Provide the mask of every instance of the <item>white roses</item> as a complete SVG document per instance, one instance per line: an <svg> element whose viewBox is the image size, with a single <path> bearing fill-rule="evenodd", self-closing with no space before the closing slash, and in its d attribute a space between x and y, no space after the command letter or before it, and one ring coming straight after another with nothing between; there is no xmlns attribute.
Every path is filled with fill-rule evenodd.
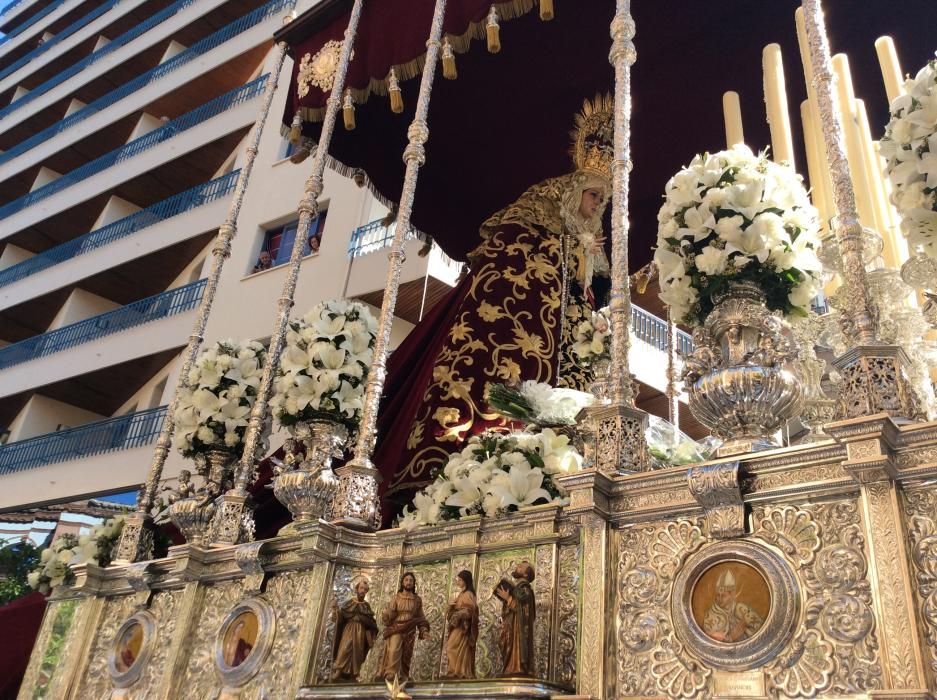
<svg viewBox="0 0 937 700"><path fill-rule="evenodd" d="M886 160L886 172L893 186L892 200L902 216L902 227L913 250L921 247L927 255L937 258L937 88L937 60L930 60L913 79L906 80L903 93L890 104L890 119L880 143L881 154Z"/></svg>
<svg viewBox="0 0 937 700"><path fill-rule="evenodd" d="M175 426L174 443L184 456L190 457L216 450L226 450L235 454L240 449L260 383L265 354L265 347L257 341L243 342L225 339L202 351L187 377L187 386L182 390L174 417Z"/></svg>
<svg viewBox="0 0 937 700"><path fill-rule="evenodd" d="M676 174L666 185L665 202L658 215L659 229L655 259L659 272L662 299L670 308L674 318L689 325L700 324L712 308L711 297L734 278L755 281L765 292L769 308L782 310L786 314L803 314L819 288L821 265L817 255L819 247L817 211L812 207L799 175L791 169L768 160L763 153L757 157L745 145L737 145L731 149L713 154L697 155L688 167Z"/></svg>
<svg viewBox="0 0 937 700"><path fill-rule="evenodd" d="M408 506L399 522L400 528L409 529L476 514L492 517L527 506L550 503L563 503L566 495L554 477L581 470L583 457L569 444L569 438L546 428L537 434L521 433L502 435L488 433L471 437L462 452L452 454L436 481L414 496L412 511Z"/></svg>
<svg viewBox="0 0 937 700"><path fill-rule="evenodd" d="M276 381L276 393L270 404L281 424L288 425L318 417L325 417L341 421L354 432L360 420L367 375L371 363L376 335L376 320L364 304L344 300L333 300L320 303L301 319L290 323Z"/></svg>

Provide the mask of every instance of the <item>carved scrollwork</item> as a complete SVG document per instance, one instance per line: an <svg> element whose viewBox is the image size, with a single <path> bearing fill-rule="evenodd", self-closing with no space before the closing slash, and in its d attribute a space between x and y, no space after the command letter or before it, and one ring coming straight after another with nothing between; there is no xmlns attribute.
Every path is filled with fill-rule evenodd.
<svg viewBox="0 0 937 700"><path fill-rule="evenodd" d="M773 686L780 693L788 697L813 697L829 688L830 682L835 666L833 659L833 646L822 638L816 630L809 630L800 634L770 669L769 674Z"/></svg>
<svg viewBox="0 0 937 700"><path fill-rule="evenodd" d="M810 565L821 545L818 525L807 511L789 506L768 510L757 524L754 535L759 538L779 548L793 562L798 566Z"/></svg>
<svg viewBox="0 0 937 700"><path fill-rule="evenodd" d="M568 687L575 687L576 671L577 642L579 622L579 598L580 578L579 567L581 555L581 547L579 543L575 545L560 547L559 558L557 588L557 610L556 637L554 641L554 651L553 680Z"/></svg>
<svg viewBox="0 0 937 700"><path fill-rule="evenodd" d="M828 503L755 509L756 536L778 547L798 570L804 585L803 615L800 628L794 640L777 659L768 672L769 686L775 693L789 697L814 697L821 693L836 695L862 694L882 688L882 675L865 550L857 501L847 500Z"/></svg>
<svg viewBox="0 0 937 700"><path fill-rule="evenodd" d="M686 654L682 645L670 637L662 639L652 656L651 672L656 681L658 688L669 696L676 698L699 698L707 687L712 673L710 669L702 666Z"/></svg>
<svg viewBox="0 0 937 700"><path fill-rule="evenodd" d="M911 558L918 596L920 603L919 614L922 621L928 655L928 663L932 673L937 674L937 519L937 491L930 489L918 489L906 493L905 509L909 522L909 532L911 543Z"/></svg>
<svg viewBox="0 0 937 700"><path fill-rule="evenodd" d="M720 464L692 467L687 474L689 491L704 509L709 532L714 537L723 539L740 536L744 533L744 510L738 476L739 466L738 461Z"/></svg>
<svg viewBox="0 0 937 700"><path fill-rule="evenodd" d="M671 578L679 568L687 556L701 547L704 542L702 529L688 521L684 520L671 523L657 533L652 546L651 567L665 577Z"/></svg>

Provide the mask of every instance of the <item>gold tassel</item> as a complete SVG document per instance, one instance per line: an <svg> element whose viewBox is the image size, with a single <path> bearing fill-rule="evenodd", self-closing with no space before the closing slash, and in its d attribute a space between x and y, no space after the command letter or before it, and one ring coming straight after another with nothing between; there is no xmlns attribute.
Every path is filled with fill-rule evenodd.
<svg viewBox="0 0 937 700"><path fill-rule="evenodd" d="M303 147L294 152L289 158L290 162L294 164L299 164L306 160L310 154L310 149Z"/></svg>
<svg viewBox="0 0 937 700"><path fill-rule="evenodd" d="M388 79L388 89L390 100L391 111L398 114L403 112L404 106L402 94L394 68L392 66Z"/></svg>
<svg viewBox="0 0 937 700"><path fill-rule="evenodd" d="M455 56L448 38L447 36L443 41L442 51L443 77L449 80L455 80L458 76L455 59Z"/></svg>
<svg viewBox="0 0 937 700"><path fill-rule="evenodd" d="M487 37L487 47L489 52L493 54L499 53L501 49L499 20L496 6L492 5L488 14L486 27Z"/></svg>
<svg viewBox="0 0 937 700"><path fill-rule="evenodd" d="M542 21L551 21L554 17L554 4L553 0L540 0L540 17Z"/></svg>
<svg viewBox="0 0 937 700"><path fill-rule="evenodd" d="M343 104L343 118L345 129L349 131L354 130L356 126L355 117L355 109L350 89L346 89Z"/></svg>
<svg viewBox="0 0 937 700"><path fill-rule="evenodd" d="M292 144L299 144L302 133L302 119L298 110L297 110L292 121L288 139Z"/></svg>

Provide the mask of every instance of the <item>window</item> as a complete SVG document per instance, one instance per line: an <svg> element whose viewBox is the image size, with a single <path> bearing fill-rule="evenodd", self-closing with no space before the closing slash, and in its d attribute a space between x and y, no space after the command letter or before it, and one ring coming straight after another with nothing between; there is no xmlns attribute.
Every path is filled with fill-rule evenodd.
<svg viewBox="0 0 937 700"><path fill-rule="evenodd" d="M264 238L259 257L254 272L288 263L291 254L298 226L298 219L281 226L264 231ZM327 209L319 213L310 226L310 232L304 247L304 255L317 253L324 230Z"/></svg>

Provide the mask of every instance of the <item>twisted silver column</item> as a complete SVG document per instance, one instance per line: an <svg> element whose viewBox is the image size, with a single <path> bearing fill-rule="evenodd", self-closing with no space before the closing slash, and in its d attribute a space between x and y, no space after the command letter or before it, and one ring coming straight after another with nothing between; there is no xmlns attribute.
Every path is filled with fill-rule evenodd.
<svg viewBox="0 0 937 700"><path fill-rule="evenodd" d="M238 176L227 215L220 227L212 250L213 260L203 295L197 309L194 326L182 354L183 362L161 431L157 441L147 479L138 496L136 511L127 517L115 555L115 563L130 563L150 558L152 554L152 538L149 513L155 500L165 462L171 446L175 426L174 419L180 396L199 351L217 290L225 260L230 257L232 240L236 234L239 214L258 151L260 138L270 110L288 46L281 42L277 47L276 59L268 78L259 115L250 133L245 161ZM289 23L293 18L292 14L284 18L284 24Z"/></svg>
<svg viewBox="0 0 937 700"><path fill-rule="evenodd" d="M429 137L428 114L433 83L440 51L446 0L436 0L414 119L408 130L409 140L402 157L406 165L405 176L397 214L395 234L391 250L372 364L369 372L361 422L355 447L354 458L336 471L340 482L333 509L333 520L353 528L373 530L380 525L380 511L378 493L378 473L371 459L376 437L377 414L386 376L386 362L404 255L403 248L406 235L410 229L410 220L419 170L425 162L425 144Z"/></svg>
<svg viewBox="0 0 937 700"><path fill-rule="evenodd" d="M234 487L224 495L223 502L213 529L215 542L221 544L233 544L250 537L253 523L247 508L247 489L255 470L257 460L262 458L264 436L268 420L269 399L282 353L305 243L308 237L312 221L318 213L318 199L324 189L323 179L329 147L337 118L342 106L342 97L357 29L362 12L363 0L355 0L344 36L340 57L330 94L319 140L312 162L312 172L305 183L304 194L298 205L299 220L286 275L278 302L278 308L256 401L252 409L246 434L243 453L235 472Z"/></svg>

